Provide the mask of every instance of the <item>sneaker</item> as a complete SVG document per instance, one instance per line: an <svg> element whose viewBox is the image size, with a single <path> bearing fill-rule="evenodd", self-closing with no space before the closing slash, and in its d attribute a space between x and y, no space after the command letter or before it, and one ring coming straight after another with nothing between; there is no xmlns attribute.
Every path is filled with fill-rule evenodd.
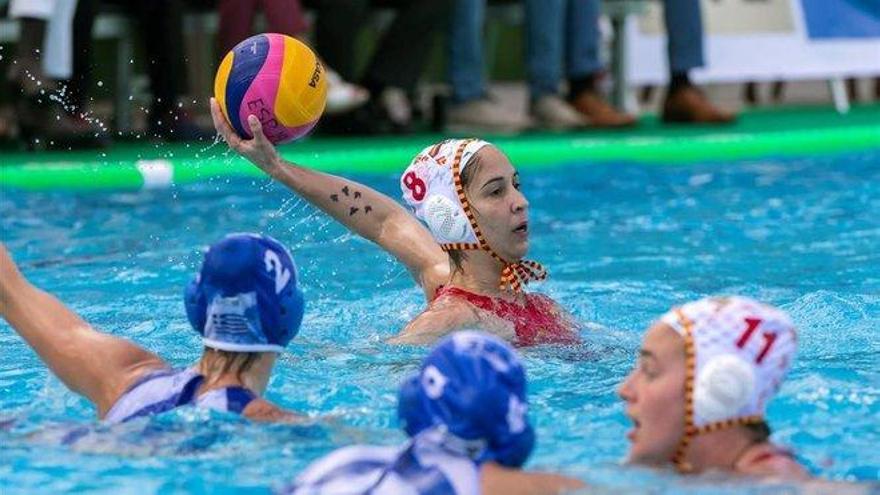
<svg viewBox="0 0 880 495"><path fill-rule="evenodd" d="M331 135L372 135L395 134L408 134L413 131L412 110L408 97L402 89L389 87L379 92L365 104L349 112L324 116L318 129L321 133Z"/></svg>
<svg viewBox="0 0 880 495"><path fill-rule="evenodd" d="M328 89L327 90L325 113L330 115L348 112L365 104L369 99L369 91L362 87L343 80L339 74L331 69L327 68L326 73Z"/></svg>
<svg viewBox="0 0 880 495"><path fill-rule="evenodd" d="M584 91L571 101L571 105L586 118L590 125L594 127L614 128L631 126L635 124L637 120L634 116L618 111L608 103L595 91Z"/></svg>
<svg viewBox="0 0 880 495"><path fill-rule="evenodd" d="M712 123L721 124L733 122L736 118L735 114L720 109L714 106L696 86L684 86L667 94L663 108L662 120L666 122L685 123Z"/></svg>
<svg viewBox="0 0 880 495"><path fill-rule="evenodd" d="M522 131L530 127L531 123L527 117L504 107L499 103L488 98L482 98L461 103L450 105L447 111L447 129L454 132L466 132L470 131L481 132L513 133Z"/></svg>
<svg viewBox="0 0 880 495"><path fill-rule="evenodd" d="M532 102L531 107L531 114L538 127L554 130L578 129L588 126L586 118L579 113L573 106L569 104L557 95L545 95Z"/></svg>
<svg viewBox="0 0 880 495"><path fill-rule="evenodd" d="M413 112L412 107L406 92L402 89L394 87L387 87L379 94L379 103L384 110L388 118L393 125L402 128L407 128L411 126L413 118Z"/></svg>

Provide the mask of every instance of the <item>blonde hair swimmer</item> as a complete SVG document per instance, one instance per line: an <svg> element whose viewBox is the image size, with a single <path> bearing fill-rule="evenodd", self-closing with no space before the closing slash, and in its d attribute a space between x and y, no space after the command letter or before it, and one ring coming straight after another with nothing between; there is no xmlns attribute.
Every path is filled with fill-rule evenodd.
<svg viewBox="0 0 880 495"><path fill-rule="evenodd" d="M637 365L618 389L626 405L626 413L635 426L627 435L630 442L629 461L637 463L659 465L671 463L681 472L688 473L717 469L744 474L804 478L808 475L790 453L769 443L770 430L765 420L766 405L778 389L794 359L797 338L795 328L787 314L776 308L745 297L704 298L673 309L666 314L646 332Z"/></svg>
<svg viewBox="0 0 880 495"><path fill-rule="evenodd" d="M418 154L401 176L400 183L404 200L416 216L393 199L361 184L336 176L317 172L281 159L273 145L266 139L256 118L248 119L254 139L245 140L236 135L223 118L216 103L212 101L212 114L216 128L231 147L271 176L354 232L377 244L406 266L425 294L429 306L411 321L392 341L398 343L430 343L456 329L481 328L520 345L548 343L573 343L578 341L577 326L571 316L549 297L525 292L524 287L529 282L546 278L546 271L538 263L524 259L529 247L528 201L520 190L520 177L508 159L497 147L480 140L446 140L428 147Z"/></svg>
<svg viewBox="0 0 880 495"><path fill-rule="evenodd" d="M87 398L96 406L99 417L108 422L119 423L189 405L227 412L262 421L295 421L301 418L261 398L265 390L278 353L284 349L299 331L304 309L304 302L294 261L284 246L274 239L254 234L232 234L213 244L206 254L200 271L186 289L184 299L187 315L194 330L202 336L204 348L200 361L191 367L174 369L156 355L125 339L97 331L54 297L31 285L19 271L4 246L0 242L0 315L34 350L53 372L73 391Z"/></svg>

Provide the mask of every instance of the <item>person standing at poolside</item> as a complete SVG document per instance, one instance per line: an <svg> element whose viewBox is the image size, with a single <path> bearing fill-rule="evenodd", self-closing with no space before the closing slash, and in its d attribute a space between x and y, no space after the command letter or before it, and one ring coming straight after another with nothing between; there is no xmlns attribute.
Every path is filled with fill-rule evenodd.
<svg viewBox="0 0 880 495"><path fill-rule="evenodd" d="M99 332L51 295L31 285L20 272L4 246L0 242L0 315L33 349L67 387L90 400L96 407L99 418L115 423L164 412L186 404L240 414L250 419L262 421L292 421L299 417L261 398L278 355L298 332L302 320L304 303L295 264L286 249L274 239L252 234L233 234L215 243L207 252L200 272L186 289L184 304L190 323L203 338L204 351L199 362L189 368L175 369L156 355L125 339Z"/></svg>
<svg viewBox="0 0 880 495"><path fill-rule="evenodd" d="M483 328L520 345L544 343L572 343L578 341L577 327L572 317L548 296L523 292L523 286L531 281L546 278L546 271L538 263L523 259L529 247L528 201L520 190L519 175L505 155L497 148L480 139L446 140L428 147L418 154L401 177L401 189L405 200L427 227L394 200L361 184L339 177L314 171L283 160L265 136L256 117L248 119L254 139L244 140L237 136L223 117L216 101L211 101L214 126L230 146L269 175L356 233L377 244L403 263L423 290L429 306L403 329L392 341L399 343L429 343L454 330L469 327Z"/></svg>
<svg viewBox="0 0 880 495"><path fill-rule="evenodd" d="M696 473L713 469L748 475L803 479L809 476L790 453L775 446L769 441L770 429L764 418L766 405L778 389L794 359L797 338L794 326L787 314L778 309L744 297L707 298L675 308L666 314L646 332L637 365L619 388L619 394L626 404L626 413L635 426L627 435L630 442L629 461L649 465L673 465L682 473Z"/></svg>
<svg viewBox="0 0 880 495"><path fill-rule="evenodd" d="M280 493L295 495L323 493L369 494L447 494L451 495L488 494L551 494L582 487L582 482L559 475L524 471L520 469L533 451L535 436L528 417L525 370L513 349L497 338L477 332L461 331L444 338L424 360L418 373L403 382L398 395L398 417L410 440L401 447L356 445L341 448L314 462L301 473L291 485L283 488Z"/></svg>

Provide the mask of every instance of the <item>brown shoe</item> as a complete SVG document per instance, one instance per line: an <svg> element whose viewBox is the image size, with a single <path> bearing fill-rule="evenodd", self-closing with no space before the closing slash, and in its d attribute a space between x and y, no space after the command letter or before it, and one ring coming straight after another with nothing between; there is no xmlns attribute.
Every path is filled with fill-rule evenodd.
<svg viewBox="0 0 880 495"><path fill-rule="evenodd" d="M598 94L594 91L582 91L576 98L571 101L571 105L586 118L590 125L594 127L606 127L610 128L631 126L635 124L637 120L634 116L624 113L618 111L608 103Z"/></svg>
<svg viewBox="0 0 880 495"><path fill-rule="evenodd" d="M714 106L696 86L684 86L667 94L664 104L662 120L666 122L689 123L729 123L734 121L736 117L733 113L722 110Z"/></svg>

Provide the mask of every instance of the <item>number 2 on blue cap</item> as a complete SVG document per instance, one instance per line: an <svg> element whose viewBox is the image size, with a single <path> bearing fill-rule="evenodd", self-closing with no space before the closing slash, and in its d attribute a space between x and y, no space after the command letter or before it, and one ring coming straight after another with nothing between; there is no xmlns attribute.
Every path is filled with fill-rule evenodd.
<svg viewBox="0 0 880 495"><path fill-rule="evenodd" d="M277 253L271 250L266 250L264 258L265 265L267 272L274 272L275 276L275 291L278 295L290 280L291 276L290 271L284 268L280 259Z"/></svg>

